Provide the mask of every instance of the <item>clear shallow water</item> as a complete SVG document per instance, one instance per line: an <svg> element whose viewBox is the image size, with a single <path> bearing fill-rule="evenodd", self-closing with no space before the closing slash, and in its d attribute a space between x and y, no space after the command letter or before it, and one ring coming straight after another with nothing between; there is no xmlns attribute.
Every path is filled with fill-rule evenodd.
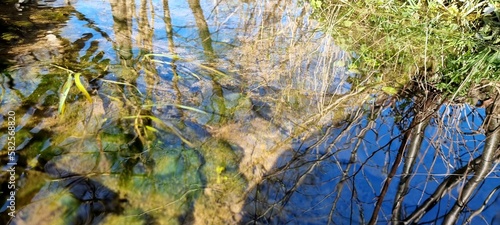
<svg viewBox="0 0 500 225"><path fill-rule="evenodd" d="M12 224L257 224L364 224L370 220L378 197L402 143L403 137L420 111L416 109L417 98L396 101L388 98L382 108L373 93L352 90L347 78L351 75L345 67L348 55L335 46L332 38L318 31L319 23L312 19L307 5L287 1L269 2L209 1L190 1L75 1L70 4L74 9L62 27L53 30L57 42L45 35L39 46L20 53L17 66L5 71L15 85L10 88L3 79L2 114L13 110L17 116L16 218L8 217L9 195L5 195L2 218ZM481 154L485 138L481 125L485 116L484 110L461 105L441 107L430 116L411 176L406 197L402 201L402 218L406 218L431 195L448 176ZM440 223L460 192L461 182L448 192L437 205L424 214L420 222ZM496 185L496 169L492 171L458 220L463 222L480 207ZM389 221L404 163L399 166L382 204L378 219L382 225ZM58 107L68 74L81 73L81 82L91 94L92 102L88 101L76 86L72 86L65 102L66 110L60 115ZM484 211L471 221L484 224L490 223L498 208L494 200L488 200ZM6 145L7 133L2 131L1 144ZM8 193L7 179L2 180L4 193ZM4 153L5 178L9 160Z"/></svg>

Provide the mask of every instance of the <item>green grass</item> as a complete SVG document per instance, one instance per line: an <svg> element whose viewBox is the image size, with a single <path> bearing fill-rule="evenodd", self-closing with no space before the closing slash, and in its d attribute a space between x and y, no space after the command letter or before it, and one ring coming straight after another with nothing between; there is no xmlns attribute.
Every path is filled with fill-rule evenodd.
<svg viewBox="0 0 500 225"><path fill-rule="evenodd" d="M347 51L352 53L353 62L350 66L351 71L355 72L364 82L356 85L367 85L378 81L384 87L400 88L410 80L418 78L428 88L439 91L453 98L466 95L471 87L485 80L492 82L500 80L498 73L500 59L498 34L500 29L500 3L491 1L446 1L446 4L436 0L432 1L389 1L371 0L349 1L324 1L319 5L317 0L311 3L314 9L314 15L322 22L324 30L331 34L335 39L337 44Z"/></svg>

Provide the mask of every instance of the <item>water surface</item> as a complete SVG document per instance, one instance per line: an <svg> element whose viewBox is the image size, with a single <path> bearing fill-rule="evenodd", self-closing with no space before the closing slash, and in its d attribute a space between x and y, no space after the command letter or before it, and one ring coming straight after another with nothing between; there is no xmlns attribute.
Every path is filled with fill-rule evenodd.
<svg viewBox="0 0 500 225"><path fill-rule="evenodd" d="M321 23L315 20L307 3L291 1L200 1L110 0L103 1L79 0L52 3L71 11L61 25L43 33L36 44L16 53L16 64L3 72L1 113L6 116L12 110L16 115L16 217L8 217L8 195L2 194L2 219L12 224L364 224L377 214L380 225L388 223L398 204L401 220L415 221L414 214L450 176L481 155L485 140L485 109L462 105L440 105L438 96L433 104L422 104L422 95L394 98L375 89L353 88L349 81L353 74L347 68L352 56L335 45L334 38L320 31ZM460 211L459 222L490 224L499 206L496 202L496 170L492 169L467 206ZM463 173L434 206L426 209L419 218L420 223L440 223L460 194L468 174ZM75 79L77 72L92 100L87 99L75 84L70 87L66 100L60 103L68 77ZM397 156L418 141L415 160L406 159L390 174ZM8 194L8 152L2 151L3 191ZM380 211L376 212L375 207L388 177L394 178L384 196ZM0 140L3 146L7 143L7 126L4 118Z"/></svg>

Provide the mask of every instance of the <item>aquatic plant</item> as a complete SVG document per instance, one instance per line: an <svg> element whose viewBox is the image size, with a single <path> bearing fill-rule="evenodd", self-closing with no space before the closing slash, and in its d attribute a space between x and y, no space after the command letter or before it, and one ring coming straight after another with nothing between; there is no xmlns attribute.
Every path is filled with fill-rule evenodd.
<svg viewBox="0 0 500 225"><path fill-rule="evenodd" d="M65 107L66 99L73 84L77 85L76 86L80 91L87 99L90 103L92 103L92 99L86 89L81 82L80 77L81 74L56 65L52 65L57 68L62 69L68 72L68 76L66 81L62 87L61 86L60 94L60 98L58 112L63 115Z"/></svg>

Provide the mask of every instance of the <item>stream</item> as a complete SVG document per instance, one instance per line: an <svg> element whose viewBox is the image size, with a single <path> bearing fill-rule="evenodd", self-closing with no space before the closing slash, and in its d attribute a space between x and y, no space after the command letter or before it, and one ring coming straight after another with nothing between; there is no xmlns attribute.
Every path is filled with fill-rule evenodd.
<svg viewBox="0 0 500 225"><path fill-rule="evenodd" d="M5 31L2 37L12 37L10 48L2 48L9 62L1 75L0 138L1 189L0 210L2 224L332 224L442 224L446 217L455 216L458 224L500 224L497 164L500 154L491 152L492 163L484 163L483 152L498 132L493 125L498 111L495 106L445 103L437 94L412 92L397 97L370 85L362 88L351 83L356 74L348 68L355 54L335 46L335 37L324 33L308 2L288 0L268 1L240 0L57 0L43 1L2 17L4 21L29 21L37 30L25 35L31 38L17 39L15 31ZM461 195L467 191L472 193L462 202ZM482 173L475 185L469 182Z"/></svg>

